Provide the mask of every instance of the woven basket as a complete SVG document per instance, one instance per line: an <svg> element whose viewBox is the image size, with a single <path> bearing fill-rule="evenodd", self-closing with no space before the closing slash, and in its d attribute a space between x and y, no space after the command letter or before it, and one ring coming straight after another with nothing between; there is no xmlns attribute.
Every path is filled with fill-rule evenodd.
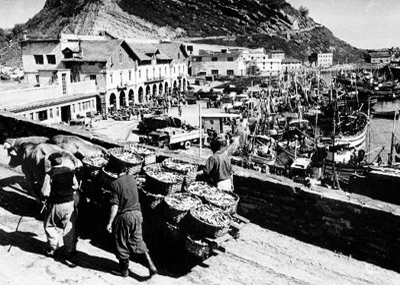
<svg viewBox="0 0 400 285"><path fill-rule="evenodd" d="M163 167L171 171L177 172L182 174L185 175L184 184L183 182L183 187L186 187L196 180L198 165L196 164L191 163L171 158L167 158L169 159L166 159L161 163Z"/></svg>
<svg viewBox="0 0 400 285"><path fill-rule="evenodd" d="M202 206L190 210L190 216L189 231L190 231L198 236L203 236L213 238L217 238L222 236L228 233L232 219L230 215L224 212L220 209L216 207L209 205L202 205ZM194 214L194 210L200 209L202 207L211 207L215 209L213 210L221 215L225 216L228 222L226 224L218 226L209 223L199 218Z"/></svg>
<svg viewBox="0 0 400 285"><path fill-rule="evenodd" d="M186 187L184 189L185 191L200 198L201 198L204 203L207 203L207 200L205 198L206 195L210 193L214 193L218 191L220 191L215 187L206 183L207 182L201 181L195 181L191 183ZM202 189L204 190L199 190Z"/></svg>
<svg viewBox="0 0 400 285"><path fill-rule="evenodd" d="M146 189L152 193L166 195L170 195L174 193L182 190L182 186L184 178L181 174L163 169L159 164L153 164L144 167L144 172L146 176ZM161 180L154 174L159 173L164 173L173 177L177 180L173 182L168 182Z"/></svg>
<svg viewBox="0 0 400 285"><path fill-rule="evenodd" d="M110 183L117 179L118 177L118 175L117 174L112 172L108 167L103 167L102 169L101 167L100 182L101 184L104 188L109 189L110 187Z"/></svg>
<svg viewBox="0 0 400 285"><path fill-rule="evenodd" d="M197 197L185 192L181 192L179 193L175 193L171 195L165 197L164 202L165 205L164 210L164 214L167 219L174 224L177 224L181 222L181 221L187 214L190 210L191 209L201 205L201 200ZM190 197L193 202L190 206L188 203L188 207L182 208L180 208L173 202L177 200L175 199L180 199L184 200L189 199Z"/></svg>
<svg viewBox="0 0 400 285"><path fill-rule="evenodd" d="M124 147L136 153L144 158L143 166L156 163L156 151L147 147L137 144L131 144L127 146Z"/></svg>
<svg viewBox="0 0 400 285"><path fill-rule="evenodd" d="M153 194L146 191L141 187L139 189L140 200L142 205L143 204L146 207L152 210L156 210L160 209L161 206L163 201L164 201L165 196L160 194Z"/></svg>
<svg viewBox="0 0 400 285"><path fill-rule="evenodd" d="M205 259L209 257L211 253L210 245L202 240L195 239L193 236L188 235L186 238L185 245L185 249L190 253L197 257L202 258L200 259Z"/></svg>
<svg viewBox="0 0 400 285"><path fill-rule="evenodd" d="M230 191L224 191L218 190L217 194L221 195L222 196L226 196L224 195L230 196L234 199L232 203L221 203L222 200L216 200L211 197L213 196L207 196L207 195L204 197L206 201L212 205L217 207L221 209L225 212L231 214L232 214L236 213L238 204L240 199L239 196L234 193Z"/></svg>
<svg viewBox="0 0 400 285"><path fill-rule="evenodd" d="M110 158L109 165L111 169L115 168L115 166L121 166L121 165L127 168L127 173L132 174L136 174L140 172L142 168L142 166L144 159L143 157L128 149L127 149L121 147L117 148L113 148L109 150L110 156ZM130 158L129 160L127 159L121 158L121 155L124 155Z"/></svg>
<svg viewBox="0 0 400 285"><path fill-rule="evenodd" d="M99 157L83 157L82 161L84 168L84 172L87 176L92 178L96 177L100 174L101 170L101 168L107 165L108 161L107 159L102 156L97 156Z"/></svg>
<svg viewBox="0 0 400 285"><path fill-rule="evenodd" d="M184 245L185 239L185 232L181 226L172 224L167 221L166 221L163 227L163 230L164 234L168 241L177 245Z"/></svg>

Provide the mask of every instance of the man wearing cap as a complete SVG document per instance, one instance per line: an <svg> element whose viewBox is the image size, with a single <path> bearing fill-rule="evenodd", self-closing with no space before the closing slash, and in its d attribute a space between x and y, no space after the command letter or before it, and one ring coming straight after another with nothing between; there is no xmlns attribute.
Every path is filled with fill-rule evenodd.
<svg viewBox="0 0 400 285"><path fill-rule="evenodd" d="M225 152L221 150L222 146L222 142L216 138L215 140L211 141L210 146L214 154L207 159L203 173L210 184L215 185L218 189L222 190L231 191L233 190L232 176L233 172L232 167L229 156Z"/></svg>
<svg viewBox="0 0 400 285"><path fill-rule="evenodd" d="M131 252L142 255L146 258L148 265L150 277L157 273L157 270L151 259L148 249L142 237L142 214L139 199L136 180L132 175L126 173L126 166L122 164L115 165L115 170L120 176L110 184L111 192L111 208L110 217L107 226L107 230L114 235L116 250L116 256L119 261L119 272L112 272L115 274L124 277L129 276L129 260Z"/></svg>
<svg viewBox="0 0 400 285"><path fill-rule="evenodd" d="M64 253L68 261L74 261L76 250L77 239L75 226L76 214L75 208L74 193L78 188L78 183L76 178L74 169L62 165L62 154L58 153L52 153L48 158L51 168L46 174L42 189L42 194L47 202L46 210L44 220L44 227L47 238L47 250L46 252L48 256L53 256L59 247L60 237L62 237L64 246Z"/></svg>

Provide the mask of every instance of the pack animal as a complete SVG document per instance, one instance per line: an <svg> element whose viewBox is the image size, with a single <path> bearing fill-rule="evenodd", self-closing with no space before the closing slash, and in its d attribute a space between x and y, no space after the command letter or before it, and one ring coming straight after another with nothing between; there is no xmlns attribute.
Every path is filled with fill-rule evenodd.
<svg viewBox="0 0 400 285"><path fill-rule="evenodd" d="M62 148L63 149L68 151L75 155L78 159L82 159L85 157L100 156L104 156L108 155L107 149L101 146L92 143L80 138L76 136L60 135L56 135L50 139L50 142Z"/></svg>
<svg viewBox="0 0 400 285"><path fill-rule="evenodd" d="M43 142L37 137L31 137L31 141L27 138L7 139L4 144L5 149L7 149L10 159L9 166L14 167L21 166L21 169L25 176L28 186L28 192L39 202L41 202L40 190L43 183L45 174L51 167L48 158L50 154L57 152L61 153L63 158L63 165L71 168L72 169L78 169L82 167L82 162L75 157L71 152L62 149L55 145Z"/></svg>

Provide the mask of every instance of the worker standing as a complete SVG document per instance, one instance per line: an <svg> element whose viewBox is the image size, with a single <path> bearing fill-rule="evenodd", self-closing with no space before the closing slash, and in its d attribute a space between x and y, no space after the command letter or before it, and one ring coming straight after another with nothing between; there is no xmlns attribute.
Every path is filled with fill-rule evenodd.
<svg viewBox="0 0 400 285"><path fill-rule="evenodd" d="M126 165L121 163L115 167L119 177L110 184L111 191L111 208L109 220L107 226L107 230L114 235L116 250L116 256L119 261L119 271L113 273L123 277L127 277L129 273L129 263L130 253L143 254L147 260L150 277L158 272L149 254L149 251L143 239L142 232L142 214L139 199L136 180L132 175L126 173Z"/></svg>

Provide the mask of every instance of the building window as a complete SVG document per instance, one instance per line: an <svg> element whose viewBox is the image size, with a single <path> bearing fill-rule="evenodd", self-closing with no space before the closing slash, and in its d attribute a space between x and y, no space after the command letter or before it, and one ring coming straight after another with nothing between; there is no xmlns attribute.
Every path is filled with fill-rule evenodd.
<svg viewBox="0 0 400 285"><path fill-rule="evenodd" d="M148 71L148 69L146 69L146 80L149 80Z"/></svg>
<svg viewBox="0 0 400 285"><path fill-rule="evenodd" d="M217 57L213 57L212 56L211 61L215 61L213 62L218 61L218 58Z"/></svg>
<svg viewBox="0 0 400 285"><path fill-rule="evenodd" d="M43 55L34 55L35 63L39 65L43 65L44 62Z"/></svg>
<svg viewBox="0 0 400 285"><path fill-rule="evenodd" d="M95 106L95 100L92 100L92 107L94 110Z"/></svg>
<svg viewBox="0 0 400 285"><path fill-rule="evenodd" d="M233 61L233 57L229 57L228 56L227 61L231 61L232 62Z"/></svg>
<svg viewBox="0 0 400 285"><path fill-rule="evenodd" d="M47 110L45 110L37 112L38 119L41 121L47 120L48 118Z"/></svg>
<svg viewBox="0 0 400 285"><path fill-rule="evenodd" d="M79 113L82 109L81 108L81 103L78 103L78 107Z"/></svg>
<svg viewBox="0 0 400 285"><path fill-rule="evenodd" d="M196 57L195 56L194 61L201 62L202 61L202 57Z"/></svg>
<svg viewBox="0 0 400 285"><path fill-rule="evenodd" d="M165 67L165 74L164 74L166 77L167 73L167 67Z"/></svg>
<svg viewBox="0 0 400 285"><path fill-rule="evenodd" d="M53 65L57 64L56 63L56 59L55 55L49 55L45 56L47 57L47 63Z"/></svg>
<svg viewBox="0 0 400 285"><path fill-rule="evenodd" d="M60 109L61 108L57 107L56 112L56 116L59 117L60 115Z"/></svg>
<svg viewBox="0 0 400 285"><path fill-rule="evenodd" d="M89 76L90 80L96 81L94 82L97 83L96 79L96 75L91 75Z"/></svg>
<svg viewBox="0 0 400 285"><path fill-rule="evenodd" d="M49 114L50 118L53 118L53 110L51 107L49 110Z"/></svg>
<svg viewBox="0 0 400 285"><path fill-rule="evenodd" d="M130 82L131 80L131 72L130 70L128 74L129 80Z"/></svg>
<svg viewBox="0 0 400 285"><path fill-rule="evenodd" d="M34 113L30 113L30 119L33 120L34 120Z"/></svg>
<svg viewBox="0 0 400 285"><path fill-rule="evenodd" d="M111 72L110 77L110 81L112 85L113 82L113 74Z"/></svg>
<svg viewBox="0 0 400 285"><path fill-rule="evenodd" d="M139 78L141 78L141 70L139 70Z"/></svg>
<svg viewBox="0 0 400 285"><path fill-rule="evenodd" d="M122 56L123 58L122 53L122 49L120 49L119 54L119 62L122 63Z"/></svg>
<svg viewBox="0 0 400 285"><path fill-rule="evenodd" d="M218 70L211 70L211 74L214 75L218 75Z"/></svg>
<svg viewBox="0 0 400 285"><path fill-rule="evenodd" d="M227 74L228 76L233 75L234 75L234 70L227 70Z"/></svg>
<svg viewBox="0 0 400 285"><path fill-rule="evenodd" d="M72 104L72 110L74 114L76 110L75 109L75 104Z"/></svg>

